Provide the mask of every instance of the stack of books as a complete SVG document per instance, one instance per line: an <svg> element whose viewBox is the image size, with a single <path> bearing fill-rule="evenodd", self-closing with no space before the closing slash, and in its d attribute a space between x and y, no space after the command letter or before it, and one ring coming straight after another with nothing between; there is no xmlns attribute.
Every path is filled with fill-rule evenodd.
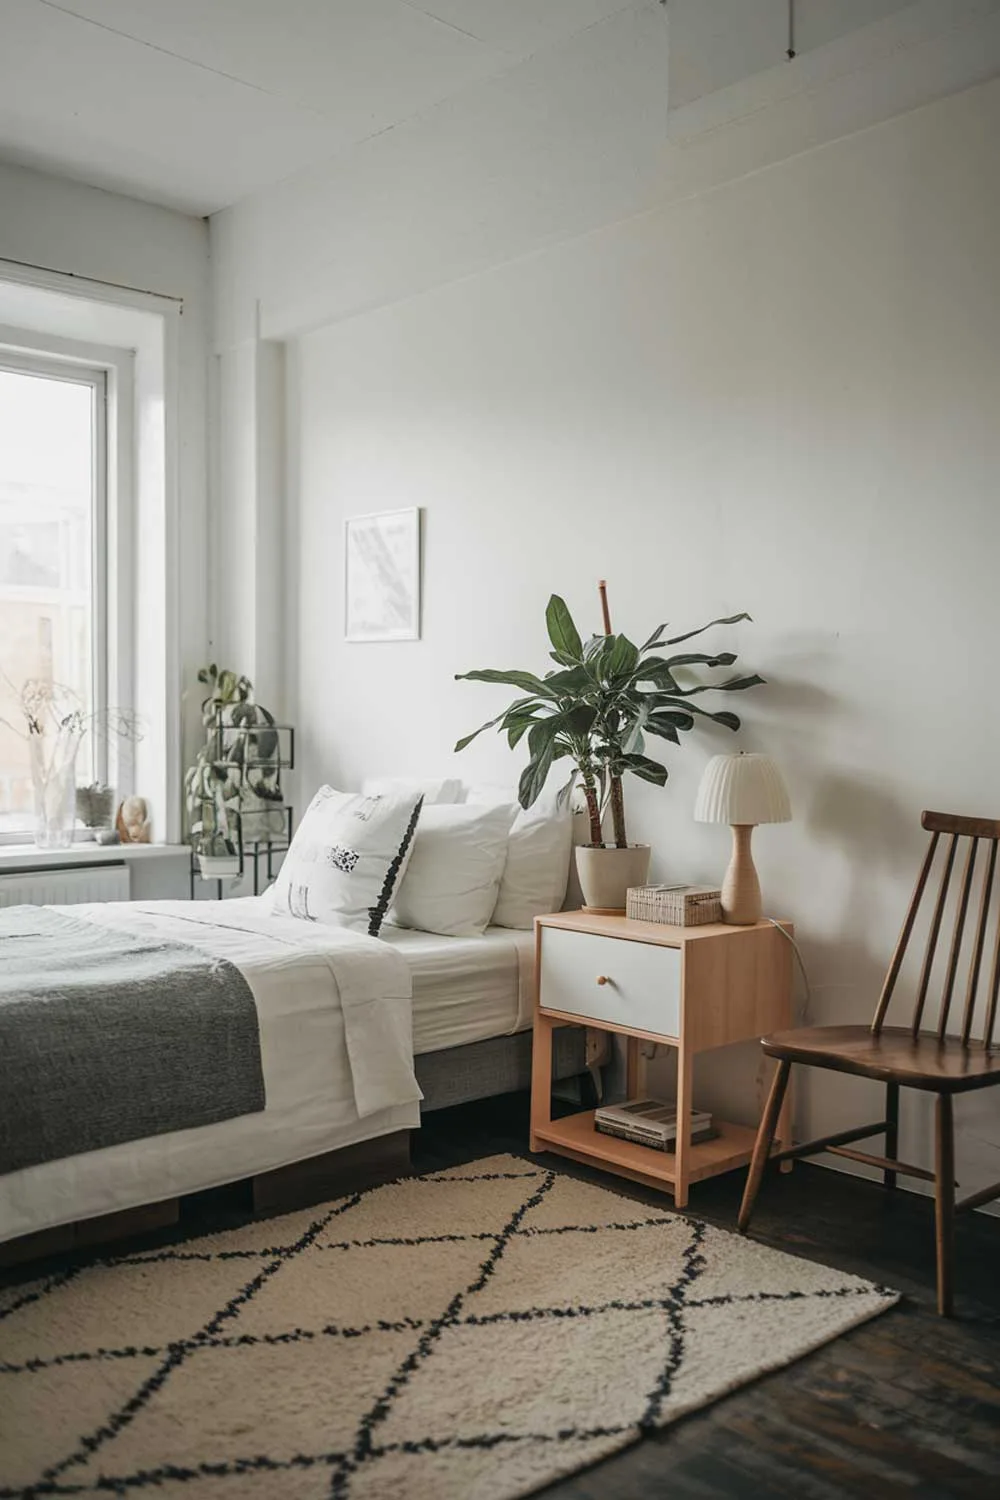
<svg viewBox="0 0 1000 1500"><path fill-rule="evenodd" d="M598 1132L650 1147L663 1152L674 1152L676 1148L677 1128L676 1106L672 1103L646 1098L598 1108L595 1112L595 1127ZM714 1128L711 1113L692 1110L690 1115L691 1143L696 1144L714 1138L719 1132Z"/></svg>

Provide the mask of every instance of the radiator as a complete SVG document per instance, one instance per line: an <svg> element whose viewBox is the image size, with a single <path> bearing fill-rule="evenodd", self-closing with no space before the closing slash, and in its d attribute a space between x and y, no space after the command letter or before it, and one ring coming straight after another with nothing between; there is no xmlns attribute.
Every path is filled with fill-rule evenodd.
<svg viewBox="0 0 1000 1500"><path fill-rule="evenodd" d="M123 862L98 865L29 870L0 874L0 907L18 904L66 905L84 902L125 901L130 897L129 867Z"/></svg>

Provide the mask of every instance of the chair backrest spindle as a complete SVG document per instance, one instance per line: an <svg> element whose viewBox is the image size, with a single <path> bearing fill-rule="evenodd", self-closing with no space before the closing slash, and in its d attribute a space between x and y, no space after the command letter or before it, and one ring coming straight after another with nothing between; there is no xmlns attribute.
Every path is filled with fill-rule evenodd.
<svg viewBox="0 0 1000 1500"><path fill-rule="evenodd" d="M979 839L973 836L970 841L949 956L939 1018L938 1031L939 1040L943 1040L946 1033L948 1020L972 885Z"/></svg>
<svg viewBox="0 0 1000 1500"><path fill-rule="evenodd" d="M958 835L953 832L947 855L940 888L932 920L920 978L914 1014L911 1029L914 1036L918 1034L923 1013L932 969L958 843Z"/></svg>
<svg viewBox="0 0 1000 1500"><path fill-rule="evenodd" d="M913 894L882 990L871 1029L876 1036L880 1031L896 984L933 862L939 839L939 832L935 831L932 836Z"/></svg>
<svg viewBox="0 0 1000 1500"><path fill-rule="evenodd" d="M994 891L1000 844L1000 821L924 811L920 822L931 838L884 983L870 1030L879 1035L906 958L919 912L925 898L942 834L948 838L939 884L933 901L926 943L919 974L910 1031L914 1038L918 1038L935 967L938 944L945 914L954 904L955 918L941 990L941 1002L935 1030L938 1041L945 1041L965 937L965 928L977 878L978 847L981 840L989 843L988 855L982 864L978 909L961 1020L961 1044L967 1047L970 1043L989 925L996 922L982 1046L990 1050L1000 1008L1000 913L995 913ZM960 842L968 841L961 884L954 899L949 903L950 886Z"/></svg>
<svg viewBox="0 0 1000 1500"><path fill-rule="evenodd" d="M969 1044L973 1016L990 911L990 902L997 859L998 841L994 837L991 841L987 865L983 880L975 943L970 967L961 1035L963 1046ZM987 1036L986 1045L990 1042Z"/></svg>
<svg viewBox="0 0 1000 1500"><path fill-rule="evenodd" d="M989 987L987 1015L984 1027L983 1044L985 1049L989 1050L993 1044L993 1036L998 1006L998 993L1000 993L1000 922L998 920L995 943L994 956Z"/></svg>

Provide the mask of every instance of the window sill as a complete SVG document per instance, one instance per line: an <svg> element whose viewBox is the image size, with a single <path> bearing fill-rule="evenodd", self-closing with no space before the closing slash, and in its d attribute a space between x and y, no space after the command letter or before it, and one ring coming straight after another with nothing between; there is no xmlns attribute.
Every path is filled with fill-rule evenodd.
<svg viewBox="0 0 1000 1500"><path fill-rule="evenodd" d="M62 850L42 850L31 844L0 845L0 873L31 869L65 868L137 860L190 857L190 845L137 844L98 845L92 842L81 842Z"/></svg>

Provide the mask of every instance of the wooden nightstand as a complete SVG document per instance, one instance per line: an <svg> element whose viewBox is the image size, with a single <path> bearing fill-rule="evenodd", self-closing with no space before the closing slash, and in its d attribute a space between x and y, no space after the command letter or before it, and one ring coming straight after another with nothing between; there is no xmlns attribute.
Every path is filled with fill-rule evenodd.
<svg viewBox="0 0 1000 1500"><path fill-rule="evenodd" d="M718 924L678 927L574 911L536 918L536 986L530 1144L533 1151L549 1150L672 1193L678 1207L686 1205L689 1184L750 1163L756 1128L715 1119L719 1137L691 1146L687 1129L679 1132L677 1153L664 1153L596 1132L592 1110L551 1120L552 1031L557 1026L573 1024L624 1034L628 1039L627 1093L633 1098L638 1087L640 1041L646 1040L677 1048L678 1110L681 1121L689 1119L695 1054L793 1025L791 990L792 946L770 922L741 927ZM773 1149L791 1144L791 1100L786 1096Z"/></svg>

